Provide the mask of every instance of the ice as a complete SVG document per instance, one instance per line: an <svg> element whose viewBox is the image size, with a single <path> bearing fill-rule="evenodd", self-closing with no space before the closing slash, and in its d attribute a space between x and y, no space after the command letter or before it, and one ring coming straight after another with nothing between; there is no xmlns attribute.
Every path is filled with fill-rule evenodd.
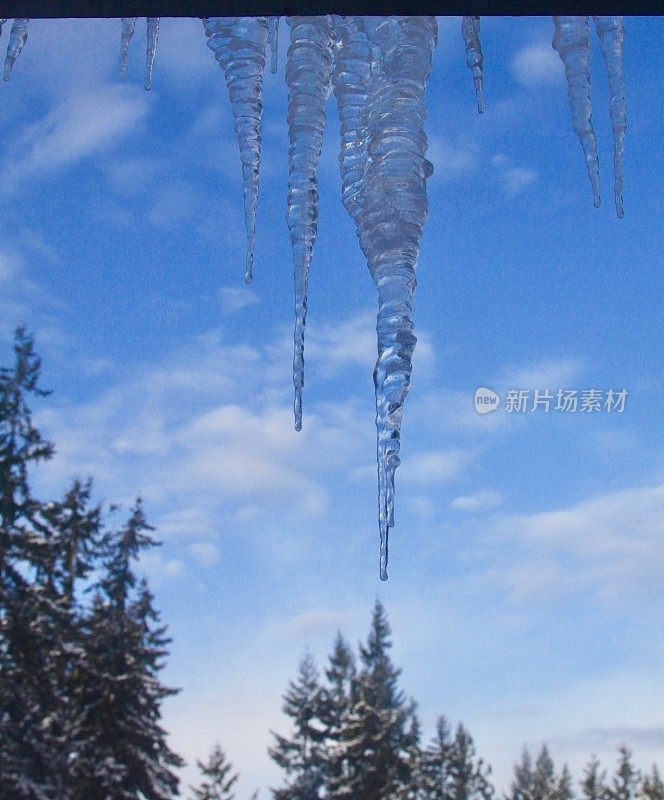
<svg viewBox="0 0 664 800"><path fill-rule="evenodd" d="M387 579L389 529L394 526L394 473L399 464L400 431L405 398L410 388L411 361L416 339L413 333L412 300L416 284L415 270L422 230L427 216L426 179L432 174L432 166L426 158L427 140L423 128L426 112L424 94L438 32L435 17L389 17L335 18L339 40L334 82L342 126L341 165L345 204L356 222L360 243L380 299L377 319L378 357L374 373L376 408L380 546L380 578ZM355 153L348 149L348 126L356 125L361 143Z"/></svg>
<svg viewBox="0 0 664 800"><path fill-rule="evenodd" d="M160 18L155 18L147 17L147 43L146 66L145 90L150 91L152 87L152 83L153 67L155 59L159 33L159 28Z"/></svg>
<svg viewBox="0 0 664 800"><path fill-rule="evenodd" d="M595 16L594 20L601 45L604 61L608 75L610 98L610 111L614 141L614 190L616 210L619 218L624 216L622 195L624 171L624 141L626 126L625 93L623 63L624 26L622 16Z"/></svg>
<svg viewBox="0 0 664 800"><path fill-rule="evenodd" d="M134 33L137 17L124 17L121 21L122 28L121 33L120 64L120 77L122 81L126 80L128 63L128 55L129 45Z"/></svg>
<svg viewBox="0 0 664 800"><path fill-rule="evenodd" d="M590 60L589 16L553 16L555 30L552 43L563 61L568 87L568 94L572 115L572 124L583 148L589 177L591 182L595 206L600 207L600 188L599 167L596 141L592 121Z"/></svg>
<svg viewBox="0 0 664 800"><path fill-rule="evenodd" d="M286 77L288 88L289 162L289 177L287 219L292 245L296 321L294 335L293 379L295 389L294 412L296 430L302 430L302 393L304 381L304 337L306 320L308 275L317 231L318 209L317 168L320 156L325 118L325 104L330 92L330 79L333 60L332 51L332 21L330 16L296 16L291 18L290 31L290 43L287 56Z"/></svg>
<svg viewBox="0 0 664 800"><path fill-rule="evenodd" d="M268 18L268 39L271 53L270 70L272 74L276 74L278 67L278 47L279 25L279 16L272 16Z"/></svg>
<svg viewBox="0 0 664 800"><path fill-rule="evenodd" d="M378 356L374 372L376 410L381 579L387 579L388 535L394 524L394 479L399 460L400 435L404 403L410 387L411 362L415 344L412 309L420 241L427 214L426 180L432 173L423 126L426 117L425 91L437 35L436 18L416 16L334 16L290 17L290 41L285 72L288 89L289 172L287 220L291 238L296 305L293 366L295 427L301 429L308 274L317 233L318 211L317 169L321 152L326 100L333 87L339 112L341 140L339 159L343 204L355 223L360 244L378 293ZM269 42L271 72L277 71L279 16L265 17L211 17L203 20L208 45L223 71L234 116L242 168L247 243L245 281L252 281L259 179L263 74ZM589 16L555 16L553 42L565 68L573 127L581 143L596 206L600 205L598 152L592 123ZM621 16L594 16L608 77L614 146L615 199L618 216L623 217L623 165L626 124L623 61L624 26ZM483 111L483 63L479 16L464 16L461 23L467 62L472 74L479 112ZM27 38L29 19L13 20L3 77L7 80ZM147 17L146 90L151 88L160 19ZM120 76L126 79L129 47L137 23L134 16L122 18Z"/></svg>
<svg viewBox="0 0 664 800"><path fill-rule="evenodd" d="M480 16L462 16L462 33L465 45L467 65L471 69L475 88L479 113L483 113L484 109L483 90L483 57L479 35L480 31Z"/></svg>
<svg viewBox="0 0 664 800"><path fill-rule="evenodd" d="M25 44L28 36L28 30L29 18L18 18L13 20L4 67L4 73L3 77L4 81L9 81L11 76L11 71Z"/></svg>
<svg viewBox="0 0 664 800"><path fill-rule="evenodd" d="M260 128L262 108L262 82L268 33L268 22L266 17L212 17L203 20L208 43L225 75L229 95L235 119L235 128L240 150L244 188L244 204L247 246L245 281L251 283L253 268L253 256L256 234L256 213L258 193L260 158Z"/></svg>

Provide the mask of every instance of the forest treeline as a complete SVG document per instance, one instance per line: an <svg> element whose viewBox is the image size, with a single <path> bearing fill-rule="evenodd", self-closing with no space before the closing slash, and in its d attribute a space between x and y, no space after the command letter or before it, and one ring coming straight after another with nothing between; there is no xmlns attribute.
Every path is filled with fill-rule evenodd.
<svg viewBox="0 0 664 800"><path fill-rule="evenodd" d="M35 497L29 481L31 467L54 456L54 444L44 439L33 421L30 402L49 393L40 387L40 360L24 328L15 335L13 366L0 369L0 800L170 800L181 795L177 771L185 761L169 747L161 721L162 701L179 691L164 685L160 680L169 642L146 580L139 578L137 566L142 553L158 545L139 500L123 515L115 506L105 511L92 501L92 481L74 480L61 499L44 501ZM392 664L390 630L384 607L375 603L369 635L356 654L339 633L325 669L320 673L310 655L304 657L284 696L283 709L291 727L288 735L274 734L269 754L283 772L282 784L269 792L274 800L492 800L498 796L490 780L491 768L477 755L471 734L461 724L452 732L446 720L440 716L433 739L424 743L414 703L399 687L400 670ZM621 746L616 770L609 779L595 758L590 761L577 791L567 768L557 771L545 745L535 759L524 749L505 800L664 800L664 787L656 767L642 777L633 766L629 749ZM207 761L199 762L200 782L189 790L190 800L234 800L238 776L219 745L215 745Z"/></svg>

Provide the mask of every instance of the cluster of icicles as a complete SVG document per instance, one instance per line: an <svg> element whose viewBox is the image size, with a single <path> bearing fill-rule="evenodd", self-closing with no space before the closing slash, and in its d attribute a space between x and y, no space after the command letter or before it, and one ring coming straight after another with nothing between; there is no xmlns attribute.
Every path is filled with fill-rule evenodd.
<svg viewBox="0 0 664 800"><path fill-rule="evenodd" d="M301 430L308 270L312 259L318 220L317 165L320 157L327 98L332 90L337 100L341 132L340 167L343 205L357 225L357 234L379 297L377 322L378 358L374 372L376 407L380 543L380 578L387 579L388 533L394 522L394 475L399 462L400 431L404 401L410 387L411 360L416 339L413 333L412 302L419 245L427 213L426 181L434 169L426 158L427 140L423 127L426 115L425 90L437 37L436 17L361 17L328 15L289 17L290 37L285 74L288 87L289 171L287 218L292 244L296 314L293 363L295 428ZM234 116L242 166L247 239L246 282L252 281L259 176L262 79L268 47L272 73L277 69L278 17L216 17L202 20L209 45L224 72ZM554 16L553 45L563 62L567 80L573 127L581 142L596 206L600 203L597 147L591 118L590 43L590 18L586 16ZM623 68L623 22L620 16L595 16L594 20L608 74L614 146L614 192L618 216L622 218L623 144L626 125ZM476 92L479 112L483 112L483 66L479 16L462 17L462 34ZM27 38L29 19L13 20L3 78L7 80ZM159 18L147 18L146 89L150 90L159 30ZM122 18L120 75L126 77L130 41L134 34L137 18Z"/></svg>

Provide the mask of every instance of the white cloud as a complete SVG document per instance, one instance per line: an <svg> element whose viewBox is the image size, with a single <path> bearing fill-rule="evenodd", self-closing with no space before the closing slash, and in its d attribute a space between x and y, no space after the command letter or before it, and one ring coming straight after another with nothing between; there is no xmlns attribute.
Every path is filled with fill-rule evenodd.
<svg viewBox="0 0 664 800"><path fill-rule="evenodd" d="M219 559L219 547L211 543L205 542L196 542L189 546L188 551L198 562L205 566L213 566Z"/></svg>
<svg viewBox="0 0 664 800"><path fill-rule="evenodd" d="M429 484L452 480L458 476L471 460L471 453L460 449L452 449L426 452L412 455L404 462L400 470L400 479L405 482L421 484Z"/></svg>
<svg viewBox="0 0 664 800"><path fill-rule="evenodd" d="M427 156L434 166L433 179L454 180L459 179L474 172L478 165L477 153L468 144L456 145L434 134L429 136Z"/></svg>
<svg viewBox="0 0 664 800"><path fill-rule="evenodd" d="M512 166L510 158L503 154L497 154L492 157L492 163L497 172L497 177L506 195L511 198L515 197L538 180L538 174L535 170L521 166Z"/></svg>
<svg viewBox="0 0 664 800"><path fill-rule="evenodd" d="M549 44L531 44L521 49L513 58L510 65L511 70L516 79L523 85L530 88L560 83L564 77L564 70L562 62L557 53Z"/></svg>
<svg viewBox="0 0 664 800"><path fill-rule="evenodd" d="M60 103L48 114L40 120L27 126L16 140L0 174L1 189L6 194L14 193L26 180L42 178L100 152L110 149L120 140L133 133L147 112L147 100L136 92L118 87L97 87L95 91L73 94Z"/></svg>
<svg viewBox="0 0 664 800"><path fill-rule="evenodd" d="M21 262L19 258L0 251L0 282L9 281L17 275L21 266Z"/></svg>
<svg viewBox="0 0 664 800"><path fill-rule="evenodd" d="M161 586L166 579L180 575L183 571L184 566L181 560L173 558L165 558L163 554L160 550L156 549L142 553L139 563L140 568L148 577L152 586L157 587Z"/></svg>
<svg viewBox="0 0 664 800"><path fill-rule="evenodd" d="M578 378L583 372L584 366L581 360L573 358L549 358L529 365L508 367L504 371L500 383L511 388L538 389L570 388L572 382Z"/></svg>
<svg viewBox="0 0 664 800"><path fill-rule="evenodd" d="M220 304L223 312L230 313L239 311L249 306L254 305L260 302L260 298L256 292L248 287L232 287L226 286L220 288L219 293Z"/></svg>
<svg viewBox="0 0 664 800"><path fill-rule="evenodd" d="M451 509L475 512L495 507L501 504L502 500L502 496L499 492L491 491L485 491L469 495L455 497L450 504Z"/></svg>
<svg viewBox="0 0 664 800"><path fill-rule="evenodd" d="M600 601L612 603L638 597L651 600L662 595L661 575L664 568L664 484L612 492L583 501L573 506L532 514L507 517L495 523L494 530L503 541L509 541L512 558L507 563L498 565L484 576L504 586L513 602L521 602L580 588L591 591Z"/></svg>

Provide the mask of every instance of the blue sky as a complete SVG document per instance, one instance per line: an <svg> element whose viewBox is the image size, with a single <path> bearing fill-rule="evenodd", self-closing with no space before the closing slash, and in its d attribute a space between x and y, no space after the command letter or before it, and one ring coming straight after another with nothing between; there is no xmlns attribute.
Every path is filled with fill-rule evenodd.
<svg viewBox="0 0 664 800"><path fill-rule="evenodd" d="M595 210L579 144L572 131L562 68L552 47L550 19L483 19L486 113L478 116L457 19L443 19L428 93L430 154L436 171L429 183L430 213L419 260L413 387L406 406L388 584L379 582L373 427L374 291L349 218L341 206L337 167L338 123L332 99L320 169L321 219L310 283L304 430L296 435L291 424L292 278L285 215L287 148L284 70L265 78L264 140L254 285L245 288L240 167L224 82L197 20L163 20L153 91L143 92L144 22L132 45L127 86L117 80L118 21L37 21L0 101L0 331L4 364L9 358L12 330L24 320L34 332L52 397L38 405L38 422L57 445L57 456L34 476L42 492L61 493L74 476L94 475L98 500L130 503L139 492L165 545L143 562L174 640L165 679L184 690L164 708L173 744L191 763L219 740L242 773L240 795L278 784L279 774L266 756L270 728L284 731L280 697L306 647L323 663L338 627L354 642L365 637L375 597L388 607L404 689L417 699L427 735L440 712L468 726L502 789L522 746L549 743L556 762L567 761L576 775L592 751L612 767L621 740L634 747L637 764L647 767L663 753L661 602L664 559L664 436L661 251L664 117L657 88L664 69L664 20L627 19L626 62L628 122L624 220L614 214L608 91L598 48L593 41L593 102L605 202ZM628 389L624 413L474 413L473 392L479 385L495 389Z"/></svg>

